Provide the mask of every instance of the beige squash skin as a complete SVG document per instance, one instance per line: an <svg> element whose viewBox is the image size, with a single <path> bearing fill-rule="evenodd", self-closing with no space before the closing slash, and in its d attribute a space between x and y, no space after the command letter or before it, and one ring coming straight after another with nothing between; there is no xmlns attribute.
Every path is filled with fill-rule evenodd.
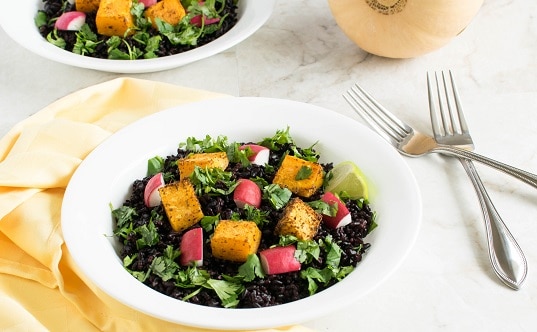
<svg viewBox="0 0 537 332"><path fill-rule="evenodd" d="M393 58L413 58L431 52L445 45L466 28L481 7L483 0L328 0L331 11L337 23L346 35L365 51L376 55ZM368 2L385 6L384 14L371 7ZM385 9L393 6L392 10Z"/></svg>

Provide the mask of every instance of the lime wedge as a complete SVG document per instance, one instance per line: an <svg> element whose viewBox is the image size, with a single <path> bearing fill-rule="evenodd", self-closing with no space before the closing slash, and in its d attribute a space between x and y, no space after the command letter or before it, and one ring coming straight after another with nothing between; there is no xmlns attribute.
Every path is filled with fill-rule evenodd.
<svg viewBox="0 0 537 332"><path fill-rule="evenodd" d="M338 194L344 191L350 198L355 199L363 198L368 199L368 189L364 175L357 165L350 161L346 161L338 164L332 169L332 177L329 181L324 191L329 191Z"/></svg>

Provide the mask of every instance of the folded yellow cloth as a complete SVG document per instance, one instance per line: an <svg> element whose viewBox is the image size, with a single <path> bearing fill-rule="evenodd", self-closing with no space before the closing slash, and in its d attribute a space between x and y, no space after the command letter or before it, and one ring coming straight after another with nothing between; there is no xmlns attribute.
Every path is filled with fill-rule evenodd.
<svg viewBox="0 0 537 332"><path fill-rule="evenodd" d="M60 222L60 209L65 188L80 162L101 142L122 127L145 116L173 106L211 98L221 98L227 95L175 86L157 82L128 78L120 78L84 89L60 99L14 127L0 142L0 331L181 331L194 332L203 330L190 327L180 326L151 317L131 309L111 298L78 276L76 268L63 241ZM302 326L292 326L272 331L308 331Z"/></svg>

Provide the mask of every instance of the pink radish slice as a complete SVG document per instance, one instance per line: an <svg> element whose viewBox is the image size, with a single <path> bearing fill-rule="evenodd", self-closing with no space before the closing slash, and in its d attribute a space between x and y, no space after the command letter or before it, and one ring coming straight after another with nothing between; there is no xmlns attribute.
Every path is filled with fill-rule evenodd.
<svg viewBox="0 0 537 332"><path fill-rule="evenodd" d="M337 204L338 208L337 210L337 214L334 216L323 215L322 217L325 224L331 228L338 228L349 224L353 220L350 213L346 206L337 196L330 192L326 192L321 198L321 200L331 205Z"/></svg>
<svg viewBox="0 0 537 332"><path fill-rule="evenodd" d="M158 189L165 185L163 175L162 173L156 173L148 182L144 190L144 202L147 207L153 207L158 206L161 202L161 198Z"/></svg>
<svg viewBox="0 0 537 332"><path fill-rule="evenodd" d="M181 241L180 248L181 255L179 256L180 264L184 266L193 264L196 266L201 266L203 263L203 233L202 228L198 227L190 230L184 233Z"/></svg>
<svg viewBox="0 0 537 332"><path fill-rule="evenodd" d="M197 15L193 17L192 18L190 21L191 24L197 26L197 27L201 27L202 23L202 17L201 15ZM217 23L221 20L218 18L208 18L205 16L204 24L207 25Z"/></svg>
<svg viewBox="0 0 537 332"><path fill-rule="evenodd" d="M261 190L257 184L251 180L247 179L239 179L238 184L234 191L233 198L235 203L238 207L242 209L247 204L256 208L260 207L262 195Z"/></svg>
<svg viewBox="0 0 537 332"><path fill-rule="evenodd" d="M138 0L139 3L143 3L144 4L144 8L148 8L153 5L157 3L157 0Z"/></svg>
<svg viewBox="0 0 537 332"><path fill-rule="evenodd" d="M268 164L270 155L270 149L266 147L254 144L245 144L240 147L241 151L249 147L252 150L253 154L248 158L251 163L254 164L262 166L266 164Z"/></svg>
<svg viewBox="0 0 537 332"><path fill-rule="evenodd" d="M86 19L86 15L84 12L74 11L64 13L59 17L55 23L55 28L59 30L75 31L79 31L85 23Z"/></svg>
<svg viewBox="0 0 537 332"><path fill-rule="evenodd" d="M297 271L301 269L301 265L299 261L294 257L296 249L294 245L275 247L264 250L259 253L260 259L263 269L266 274L278 274L290 272Z"/></svg>

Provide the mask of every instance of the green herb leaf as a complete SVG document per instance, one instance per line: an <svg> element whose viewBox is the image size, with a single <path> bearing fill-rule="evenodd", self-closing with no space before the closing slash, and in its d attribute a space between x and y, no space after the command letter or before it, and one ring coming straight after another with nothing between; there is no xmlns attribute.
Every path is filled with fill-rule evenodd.
<svg viewBox="0 0 537 332"><path fill-rule="evenodd" d="M240 266L239 265L238 272L239 276L243 277L243 281L249 282L255 279L256 277L263 278L266 276L262 268L261 263L258 256L254 254L248 256L247 261Z"/></svg>
<svg viewBox="0 0 537 332"><path fill-rule="evenodd" d="M49 19L47 15L44 11L40 10L37 13L37 14L34 19L34 21L35 25L39 28L47 24Z"/></svg>
<svg viewBox="0 0 537 332"><path fill-rule="evenodd" d="M272 150L279 151L283 145L288 144L294 144L294 141L290 134L290 129L288 126L285 131L281 130L277 130L277 131L274 136L266 138L265 138L260 142L257 144L267 147Z"/></svg>
<svg viewBox="0 0 537 332"><path fill-rule="evenodd" d="M158 244L160 240L160 236L153 222L149 221L148 223L138 227L134 231L140 238L136 242L137 250L145 247L150 247Z"/></svg>
<svg viewBox="0 0 537 332"><path fill-rule="evenodd" d="M65 49L66 45L66 41L62 38L58 36L58 32L55 28L54 30L50 32L47 36L47 41L54 45L60 48Z"/></svg>
<svg viewBox="0 0 537 332"><path fill-rule="evenodd" d="M324 240L324 243L326 247L325 249L327 252L326 265L330 267L335 268L339 267L342 251L338 244L333 241L332 236L328 235Z"/></svg>
<svg viewBox="0 0 537 332"><path fill-rule="evenodd" d="M136 209L129 206L124 205L120 207L120 208L112 210L112 216L116 219L117 227L121 228L132 222L133 218L133 217L137 216L137 212Z"/></svg>
<svg viewBox="0 0 537 332"><path fill-rule="evenodd" d="M295 254L295 258L300 262L309 264L314 259L318 261L321 253L321 249L318 243L312 240L306 241L298 241L296 250Z"/></svg>
<svg viewBox="0 0 537 332"><path fill-rule="evenodd" d="M152 273L162 278L163 281L167 281L174 278L175 274L179 267L177 263L173 261L162 256L159 256L153 260L150 266L150 269Z"/></svg>
<svg viewBox="0 0 537 332"><path fill-rule="evenodd" d="M234 190L237 185L236 181L232 180L232 173L218 168L201 168L196 166L193 173L190 175L190 179L195 188L196 194L201 197L204 194L209 194L228 195Z"/></svg>
<svg viewBox="0 0 537 332"><path fill-rule="evenodd" d="M269 200L275 209L280 209L284 207L292 196L292 192L289 189L280 187L278 184L271 184L264 187L263 190L263 198Z"/></svg>
<svg viewBox="0 0 537 332"><path fill-rule="evenodd" d="M243 219L255 222L256 224L257 225L261 228L266 224L270 222L269 218L268 220L269 212L267 211L263 211L247 204L246 204L243 210L244 215Z"/></svg>
<svg viewBox="0 0 537 332"><path fill-rule="evenodd" d="M228 308L236 307L239 303L238 299L238 295L244 291L244 287L241 283L236 283L224 280L209 279L206 284L205 287L209 288L214 290L221 301L223 307Z"/></svg>
<svg viewBox="0 0 537 332"><path fill-rule="evenodd" d="M311 167L303 165L299 170L295 176L295 180L300 181L298 180L303 180L309 178L312 173L312 171Z"/></svg>
<svg viewBox="0 0 537 332"><path fill-rule="evenodd" d="M158 173L163 171L164 167L164 163L165 161L162 157L158 156L156 156L148 160L147 171L147 176L152 176Z"/></svg>
<svg viewBox="0 0 537 332"><path fill-rule="evenodd" d="M307 204L311 206L315 211L321 214L333 217L337 215L338 208L338 204L337 203L331 204L321 200L317 200L315 201L307 202Z"/></svg>

